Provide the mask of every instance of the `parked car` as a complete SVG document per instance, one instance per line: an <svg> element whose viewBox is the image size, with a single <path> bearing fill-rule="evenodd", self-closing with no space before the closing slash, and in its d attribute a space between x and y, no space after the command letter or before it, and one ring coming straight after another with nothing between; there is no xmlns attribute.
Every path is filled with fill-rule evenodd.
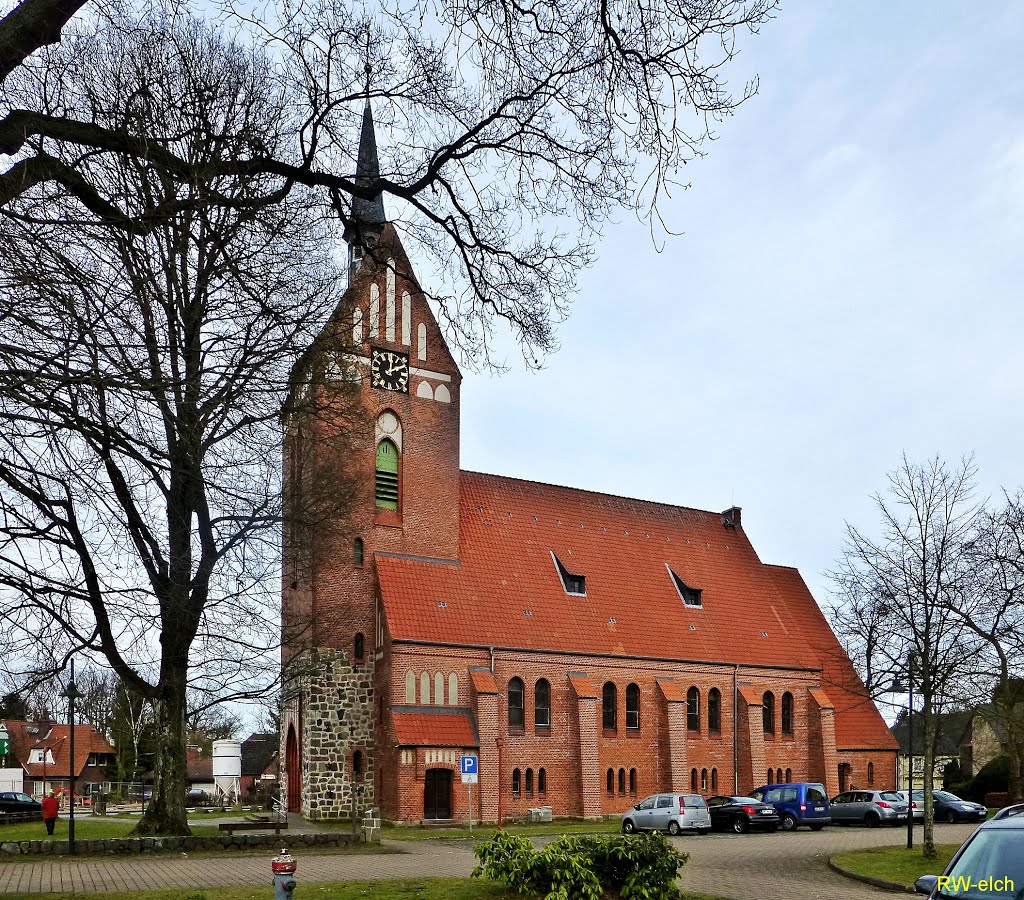
<svg viewBox="0 0 1024 900"><path fill-rule="evenodd" d="M990 820L981 825L958 850L941 876L927 875L917 878L914 890L935 900L950 898L954 900L1014 900L1021 897L1024 887L1024 803L1002 809Z"/></svg>
<svg viewBox="0 0 1024 900"><path fill-rule="evenodd" d="M787 783L765 785L751 792L751 796L774 807L779 815L781 828L785 831L792 831L801 826L805 825L816 831L820 830L831 821L830 806L824 786L819 783Z"/></svg>
<svg viewBox="0 0 1024 900"><path fill-rule="evenodd" d="M924 815L923 800L914 800L909 791L900 790L896 791L904 801L908 803L910 807L910 811L914 822L917 823L923 821Z"/></svg>
<svg viewBox="0 0 1024 900"><path fill-rule="evenodd" d="M6 791L8 792L0 792L0 812L11 813L32 813L41 814L41 806L40 802L21 792Z"/></svg>
<svg viewBox="0 0 1024 900"><path fill-rule="evenodd" d="M748 796L713 796L706 801L710 815L712 828L723 829L730 829L739 834L752 830L760 830L777 831L780 825L780 819L773 806Z"/></svg>
<svg viewBox="0 0 1024 900"><path fill-rule="evenodd" d="M896 826L901 824L905 825L909 811L909 804L896 791L873 791L858 790L844 792L831 800L831 814L833 823L842 824L863 823L873 828L883 824Z"/></svg>
<svg viewBox="0 0 1024 900"><path fill-rule="evenodd" d="M966 801L952 793L942 790L933 792L934 816L934 821L945 821L949 823L983 821L987 815L987 808L981 804L970 801ZM924 790L914 790L912 796L922 807L923 816Z"/></svg>
<svg viewBox="0 0 1024 900"><path fill-rule="evenodd" d="M645 798L623 814L622 831L628 834L640 831L667 831L675 836L683 831L694 831L700 834L704 834L711 830L711 820L706 802L702 796L695 794L656 794Z"/></svg>

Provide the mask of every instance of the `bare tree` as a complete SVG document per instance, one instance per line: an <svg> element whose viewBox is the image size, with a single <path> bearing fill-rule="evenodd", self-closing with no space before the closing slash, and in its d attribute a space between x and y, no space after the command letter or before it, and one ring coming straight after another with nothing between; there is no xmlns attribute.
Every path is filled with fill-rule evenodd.
<svg viewBox="0 0 1024 900"><path fill-rule="evenodd" d="M294 189L268 204L275 190L270 177L219 173L221 162L255 146L286 159L290 100L263 57L222 39L216 30L180 14L111 23L102 33L76 35L53 52L46 86L47 114L71 109L109 131L158 128L176 136L165 148L193 166L194 178L179 181L134 155L91 154L66 143L51 147L54 157L109 193L146 229L132 230L82 216L77 199L49 181L22 193L0 218L0 615L13 654L42 652L41 669L60 670L73 653L101 655L127 690L145 702L131 706L141 724L146 705L154 711L156 748L154 797L137 829L141 833L188 833L184 805L187 688L201 698L246 695L266 689L265 672L276 670L280 492L280 413L294 362L304 352L310 377L317 363L315 337L330 314L342 317L343 276L332 253L333 227L305 191ZM331 402L341 403L347 386L337 384Z"/></svg>
<svg viewBox="0 0 1024 900"><path fill-rule="evenodd" d="M951 470L939 457L917 465L904 456L898 469L890 473L887 493L874 496L880 522L875 535L848 524L844 555L832 575L840 599L831 612L838 631L845 634L851 654L869 674L876 693L891 685L894 677L911 678L920 701L923 731L925 814L923 851L926 858L934 858L933 768L938 714L958 697L959 682L974 671L978 640L973 640L955 610L973 587L971 548L980 508L973 499L975 469L970 459Z"/></svg>
<svg viewBox="0 0 1024 900"><path fill-rule="evenodd" d="M755 91L752 83L733 96L723 75L742 31L756 31L772 14L776 0L668 0L646 5L627 0L604 0L513 3L508 0L389 0L365 4L357 0L289 1L263 10L259 21L236 17L252 41L261 41L277 62L271 73L296 87L294 127L297 155L282 154L265 143L238 142L231 153L202 163L204 175L257 176L267 203L301 187L316 187L345 226L350 226L350 198L389 197L407 249L430 259L438 270L436 298L453 342L477 360L485 357L495 322L509 324L529 361L555 347L554 324L565 315L580 270L591 260L599 231L617 209L635 209L660 226L659 200L676 185L683 165L701 154L712 128ZM78 217L112 223L133 233L153 224L72 156L51 153L57 144L80 148L82 158L131 156L175 182L188 183L198 175L197 161L175 152L173 133L155 123L142 130L134 120L117 125L99 123L72 107L46 107L46 73L56 58L43 54L20 65L33 74L36 91L13 89L0 104L0 150L13 160L0 174L0 208L40 183L54 183L79 202ZM353 178L362 97L369 97L387 134L378 182L358 186ZM170 211L185 198L165 197ZM113 9L110 25L125 15Z"/></svg>

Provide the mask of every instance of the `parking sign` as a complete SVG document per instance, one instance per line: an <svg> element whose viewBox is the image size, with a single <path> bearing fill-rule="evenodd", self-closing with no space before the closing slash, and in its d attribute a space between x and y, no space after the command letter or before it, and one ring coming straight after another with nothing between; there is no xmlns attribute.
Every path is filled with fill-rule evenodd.
<svg viewBox="0 0 1024 900"><path fill-rule="evenodd" d="M461 756L460 764L461 778L462 783L467 784L473 784L478 783L478 756L474 754L466 754Z"/></svg>

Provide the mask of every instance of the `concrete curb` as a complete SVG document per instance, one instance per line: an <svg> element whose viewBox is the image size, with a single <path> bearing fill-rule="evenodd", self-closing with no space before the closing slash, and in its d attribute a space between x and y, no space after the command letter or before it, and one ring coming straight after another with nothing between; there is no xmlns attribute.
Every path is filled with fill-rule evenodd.
<svg viewBox="0 0 1024 900"><path fill-rule="evenodd" d="M833 857L828 859L828 867L839 875L889 891L913 894L917 894L913 887L900 883L859 874L846 869L835 862Z"/></svg>

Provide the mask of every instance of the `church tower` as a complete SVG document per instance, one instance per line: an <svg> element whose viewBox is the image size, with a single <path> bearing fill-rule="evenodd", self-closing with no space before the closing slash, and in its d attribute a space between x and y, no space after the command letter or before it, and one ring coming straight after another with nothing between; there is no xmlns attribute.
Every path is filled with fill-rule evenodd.
<svg viewBox="0 0 1024 900"><path fill-rule="evenodd" d="M345 237L349 245L349 285L338 312L318 342L329 361L319 370L344 374L358 413L303 422L300 414L285 426L285 503L302 482L294 462L303 445L303 431L327 427L346 428L345 454L315 466L316 477L340 471L350 487L352 497L340 527L308 537L308 545L292 553L305 564L290 563L287 544L282 603L286 647L283 651L282 746L289 809L314 819L343 819L375 803L384 755L376 752L389 715L388 693L381 690L383 626L374 561L383 554L453 562L459 560L459 408L461 376L392 223L387 221L380 191L368 198L354 198ZM374 121L368 100L363 113L355 183L370 189L380 177Z"/></svg>

